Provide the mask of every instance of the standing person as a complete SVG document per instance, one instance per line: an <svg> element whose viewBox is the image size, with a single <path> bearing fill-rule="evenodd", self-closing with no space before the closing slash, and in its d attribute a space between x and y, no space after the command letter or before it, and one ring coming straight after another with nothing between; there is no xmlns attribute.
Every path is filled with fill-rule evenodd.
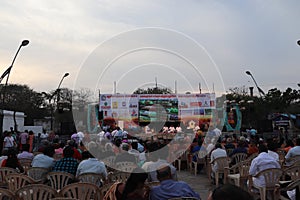
<svg viewBox="0 0 300 200"><path fill-rule="evenodd" d="M44 131L43 129L43 132L40 136L41 140L44 141L42 140L47 140L48 138L48 134L45 129Z"/></svg>
<svg viewBox="0 0 300 200"><path fill-rule="evenodd" d="M3 149L9 149L14 147L17 146L16 142L14 138L15 137L13 137L11 132L8 132L6 137L4 138L3 145Z"/></svg>
<svg viewBox="0 0 300 200"><path fill-rule="evenodd" d="M28 130L26 130L20 134L19 137L19 145L20 143L19 149L22 150L22 147L25 143L26 145L29 137L28 132Z"/></svg>
<svg viewBox="0 0 300 200"><path fill-rule="evenodd" d="M29 148L29 152L31 152L32 154L34 142L34 137L35 139L33 131L29 131L29 136L28 143L30 147Z"/></svg>

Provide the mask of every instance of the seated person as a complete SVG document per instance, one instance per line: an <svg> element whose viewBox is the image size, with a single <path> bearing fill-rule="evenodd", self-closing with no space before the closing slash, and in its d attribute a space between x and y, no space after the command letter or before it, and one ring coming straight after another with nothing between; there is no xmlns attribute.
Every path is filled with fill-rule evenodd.
<svg viewBox="0 0 300 200"><path fill-rule="evenodd" d="M28 159L32 160L34 156L31 152L30 154L29 151L30 145L28 144L23 144L22 147L22 153L19 153L17 157L19 158L17 159Z"/></svg>
<svg viewBox="0 0 300 200"><path fill-rule="evenodd" d="M216 188L212 191L208 197L208 200L254 200L254 199L248 192L234 185L226 184Z"/></svg>
<svg viewBox="0 0 300 200"><path fill-rule="evenodd" d="M15 148L11 148L10 150L9 148L7 155L7 159L4 159L2 162L1 167L7 167L15 169L18 169L22 174L24 171L24 170L19 161L17 157L17 150Z"/></svg>
<svg viewBox="0 0 300 200"><path fill-rule="evenodd" d="M133 171L130 175L126 182L127 183L122 183L118 185L116 193L117 200L147 200L148 198L148 191L144 186L144 184L148 176L146 172L144 172L141 168L137 168L133 170Z"/></svg>
<svg viewBox="0 0 300 200"><path fill-rule="evenodd" d="M148 182L158 181L157 177L157 173L156 170L161 167L161 166L166 164L170 166L172 178L175 180L177 180L177 173L176 169L173 165L168 163L166 159L167 159L168 155L168 151L165 149L160 149L153 152L151 153L152 159L153 159L156 161L149 164L145 163L143 163L145 164L141 167L147 171L145 172L149 172ZM144 165L147 165L147 168L144 167Z"/></svg>
<svg viewBox="0 0 300 200"><path fill-rule="evenodd" d="M45 147L43 153L44 154L39 154L34 157L32 161L32 167L40 167L45 168L52 169L55 163L53 156L55 152L54 147L52 145L48 145L50 146Z"/></svg>
<svg viewBox="0 0 300 200"><path fill-rule="evenodd" d="M66 146L63 151L64 157L56 162L53 168L53 172L54 171L66 172L74 175L75 176L77 171L78 163L77 159L74 158L74 151L72 146Z"/></svg>
<svg viewBox="0 0 300 200"><path fill-rule="evenodd" d="M131 162L137 164L136 159L134 155L128 153L130 146L126 143L122 143L121 146L121 153L116 156L115 163L117 164L119 162Z"/></svg>
<svg viewBox="0 0 300 200"><path fill-rule="evenodd" d="M77 176L84 173L93 173L102 174L106 179L107 177L107 170L104 163L100 161L96 158L93 155L93 154L88 151L89 158L80 162L77 168L76 176ZM90 149L91 152L95 151L94 149ZM97 148L96 146L95 148Z"/></svg>
<svg viewBox="0 0 300 200"><path fill-rule="evenodd" d="M176 181L172 179L171 170L170 166L166 164L160 167L156 172L157 172L157 177L160 182L160 184L161 185L152 187L151 191L150 192L150 200L166 200L171 198L180 197L194 197L200 199L200 197L198 193L194 192L190 186L186 183L182 181Z"/></svg>

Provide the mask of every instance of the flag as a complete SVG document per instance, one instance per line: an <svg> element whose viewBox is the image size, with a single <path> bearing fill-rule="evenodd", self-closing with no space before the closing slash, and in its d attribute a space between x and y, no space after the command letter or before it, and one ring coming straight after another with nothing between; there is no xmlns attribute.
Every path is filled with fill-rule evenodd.
<svg viewBox="0 0 300 200"><path fill-rule="evenodd" d="M1 82L5 77L7 75L10 73L12 66L10 66L2 75L0 78L0 84Z"/></svg>

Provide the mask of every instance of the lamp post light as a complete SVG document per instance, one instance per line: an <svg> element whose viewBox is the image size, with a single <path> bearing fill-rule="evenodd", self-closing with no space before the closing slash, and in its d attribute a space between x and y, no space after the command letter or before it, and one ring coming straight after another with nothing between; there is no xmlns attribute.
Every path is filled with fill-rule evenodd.
<svg viewBox="0 0 300 200"><path fill-rule="evenodd" d="M56 93L57 97L57 103L56 101L57 109L59 109L60 94L60 87L65 77L69 76L69 73L65 73L60 81L60 82L57 89L56 90L54 94ZM62 124L61 122L59 128L60 126L60 134L62 131Z"/></svg>
<svg viewBox="0 0 300 200"><path fill-rule="evenodd" d="M4 105L5 99L6 89L8 82L11 70L13 66L18 54L20 50L23 46L27 46L29 44L29 40L23 40L20 45L13 59L11 64L7 70L2 74L0 78L0 83L7 75L5 86L3 87L2 96L2 109L0 113L0 121L1 127L0 134L2 135L3 124L3 120L4 114L3 115Z"/></svg>
<svg viewBox="0 0 300 200"><path fill-rule="evenodd" d="M297 43L300 47L300 40L298 40Z"/></svg>
<svg viewBox="0 0 300 200"><path fill-rule="evenodd" d="M13 66L18 54L20 50L23 46L27 46L29 44L29 40L23 40L18 49L13 59L11 64L7 70L3 73L0 79L0 84L4 77L7 76L5 86L3 89L2 100L3 105L4 107L5 93L6 87L8 83L9 78L11 70Z"/></svg>
<svg viewBox="0 0 300 200"><path fill-rule="evenodd" d="M257 88L260 95L260 98L262 93L265 97L265 94L263 90L259 87L256 81L250 71L246 71L246 74L250 76L251 76L251 77L253 80Z"/></svg>
<svg viewBox="0 0 300 200"><path fill-rule="evenodd" d="M7 77L5 85L9 84L8 83L8 81L10 74L10 72L12 68L18 54L20 50L23 46L27 46L29 44L29 40L23 40L18 49L15 55L11 64L9 68L11 68L9 70L9 74L8 72Z"/></svg>
<svg viewBox="0 0 300 200"><path fill-rule="evenodd" d="M60 87L65 77L69 76L69 73L65 73L62 78L59 84L57 90L56 88L57 96L57 104L60 100Z"/></svg>

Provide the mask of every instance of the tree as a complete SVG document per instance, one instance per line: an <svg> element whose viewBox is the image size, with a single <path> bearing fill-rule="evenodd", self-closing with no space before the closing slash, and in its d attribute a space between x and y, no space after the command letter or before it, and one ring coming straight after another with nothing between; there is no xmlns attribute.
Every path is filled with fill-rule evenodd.
<svg viewBox="0 0 300 200"><path fill-rule="evenodd" d="M134 90L134 94L171 94L172 92L172 90L168 88L152 87L154 88L149 88L145 89L139 88L135 91Z"/></svg>
<svg viewBox="0 0 300 200"><path fill-rule="evenodd" d="M33 125L33 119L39 118L45 114L45 110L43 108L44 100L42 94L34 91L26 85L14 84L8 84L7 86L1 85L1 109L6 110L10 110L16 112L23 112L26 114L25 123L29 125Z"/></svg>

